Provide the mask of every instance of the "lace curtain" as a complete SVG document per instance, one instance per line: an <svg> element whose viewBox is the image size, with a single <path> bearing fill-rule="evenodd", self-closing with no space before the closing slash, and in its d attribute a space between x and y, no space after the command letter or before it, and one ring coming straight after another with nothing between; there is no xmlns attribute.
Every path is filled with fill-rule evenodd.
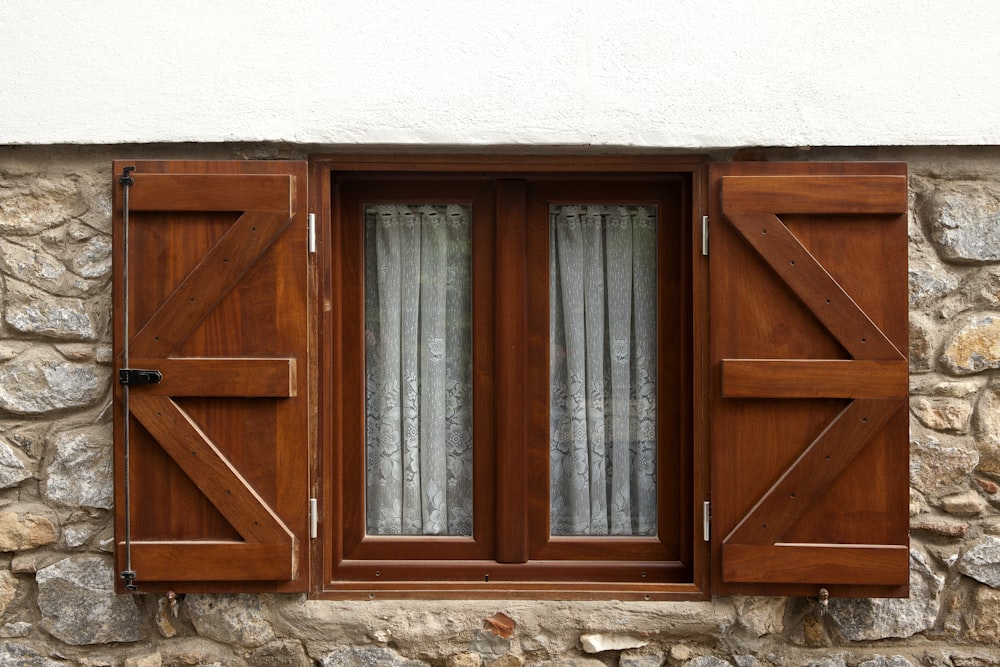
<svg viewBox="0 0 1000 667"><path fill-rule="evenodd" d="M551 533L559 535L656 535L656 224L656 207L634 206L562 206L550 208L550 405Z"/></svg>
<svg viewBox="0 0 1000 667"><path fill-rule="evenodd" d="M471 283L470 210L464 205L370 205L365 208L366 438L367 530L371 534L471 535L472 520Z"/></svg>

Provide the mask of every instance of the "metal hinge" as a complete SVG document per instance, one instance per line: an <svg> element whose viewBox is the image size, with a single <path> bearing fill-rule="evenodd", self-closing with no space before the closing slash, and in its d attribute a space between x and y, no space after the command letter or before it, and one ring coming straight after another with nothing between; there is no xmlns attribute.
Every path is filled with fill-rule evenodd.
<svg viewBox="0 0 1000 667"><path fill-rule="evenodd" d="M703 501L703 538L705 542L710 541L711 523L711 501Z"/></svg>
<svg viewBox="0 0 1000 667"><path fill-rule="evenodd" d="M310 538L314 539L318 537L318 506L317 499L313 498L309 498L309 505L310 529Z"/></svg>
<svg viewBox="0 0 1000 667"><path fill-rule="evenodd" d="M705 215L702 218L702 256L708 256L709 252L709 216Z"/></svg>
<svg viewBox="0 0 1000 667"><path fill-rule="evenodd" d="M312 254L316 252L316 239L315 216L314 212L307 215L307 245L308 253Z"/></svg>

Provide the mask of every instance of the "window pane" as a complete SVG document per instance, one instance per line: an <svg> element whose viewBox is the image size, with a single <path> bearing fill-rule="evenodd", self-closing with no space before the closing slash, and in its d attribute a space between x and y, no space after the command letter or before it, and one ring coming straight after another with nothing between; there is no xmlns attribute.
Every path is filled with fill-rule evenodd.
<svg viewBox="0 0 1000 667"><path fill-rule="evenodd" d="M367 529L370 534L439 535L472 535L472 403L471 258L470 207L452 204L428 205L371 204L365 206L365 276Z"/></svg>
<svg viewBox="0 0 1000 667"><path fill-rule="evenodd" d="M554 205L550 207L550 529L553 535L655 535L657 527L656 502L656 406L657 330L656 206Z"/></svg>

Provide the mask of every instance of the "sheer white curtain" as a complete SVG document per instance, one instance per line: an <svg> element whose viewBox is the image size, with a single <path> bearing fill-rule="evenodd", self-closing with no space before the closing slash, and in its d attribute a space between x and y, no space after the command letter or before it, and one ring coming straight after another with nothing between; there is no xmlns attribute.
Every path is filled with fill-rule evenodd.
<svg viewBox="0 0 1000 667"><path fill-rule="evenodd" d="M386 205L368 205L365 210L366 438L367 526L369 534L470 535L472 519L471 288L471 244L468 207L456 205Z"/></svg>
<svg viewBox="0 0 1000 667"><path fill-rule="evenodd" d="M652 535L656 533L656 208L643 206L560 205L550 207L550 329L551 533L559 535Z"/></svg>

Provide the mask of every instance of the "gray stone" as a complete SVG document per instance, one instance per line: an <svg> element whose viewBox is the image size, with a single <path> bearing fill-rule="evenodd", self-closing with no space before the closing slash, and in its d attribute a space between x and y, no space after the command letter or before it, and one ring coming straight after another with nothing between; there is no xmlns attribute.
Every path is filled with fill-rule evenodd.
<svg viewBox="0 0 1000 667"><path fill-rule="evenodd" d="M6 438L0 437L0 489L12 487L33 476L33 464L19 449L12 446Z"/></svg>
<svg viewBox="0 0 1000 667"><path fill-rule="evenodd" d="M27 353L0 365L0 409L17 414L38 414L65 409L86 407L96 402L106 391L110 375L107 368L64 361L60 358L45 357L45 353L35 354Z"/></svg>
<svg viewBox="0 0 1000 667"><path fill-rule="evenodd" d="M957 181L940 187L927 197L922 208L923 217L930 223L931 236L942 258L961 263L979 263L1000 261L1000 185L993 183L974 181Z"/></svg>
<svg viewBox="0 0 1000 667"><path fill-rule="evenodd" d="M911 308L921 307L953 292L959 285L960 281L959 277L945 270L935 267L933 268L923 268L911 269L908 274L909 282L909 301Z"/></svg>
<svg viewBox="0 0 1000 667"><path fill-rule="evenodd" d="M265 665L269 667L313 667L314 663L307 655L301 642L289 639L280 639L257 649L252 650L249 655L249 663L255 665Z"/></svg>
<svg viewBox="0 0 1000 667"><path fill-rule="evenodd" d="M641 648L649 644L648 642L640 638L625 634L613 633L587 633L580 636L580 643L584 651L591 654L605 651Z"/></svg>
<svg viewBox="0 0 1000 667"><path fill-rule="evenodd" d="M0 628L0 637L5 638L15 638L26 637L30 632L33 626L30 622L22 621L6 623Z"/></svg>
<svg viewBox="0 0 1000 667"><path fill-rule="evenodd" d="M847 664L843 657L839 655L827 656L814 660L809 661L806 665L806 667L847 667Z"/></svg>
<svg viewBox="0 0 1000 667"><path fill-rule="evenodd" d="M42 568L49 566L62 559L63 555L56 552L45 550L30 550L15 553L11 560L11 571L16 574L34 574Z"/></svg>
<svg viewBox="0 0 1000 667"><path fill-rule="evenodd" d="M858 664L858 667L916 667L911 662L901 655L896 655L888 657L877 655L873 658L865 661Z"/></svg>
<svg viewBox="0 0 1000 667"><path fill-rule="evenodd" d="M974 516L979 514L985 509L986 503L978 494L972 491L952 495L942 498L941 503L942 509L949 514L961 516Z"/></svg>
<svg viewBox="0 0 1000 667"><path fill-rule="evenodd" d="M910 402L911 411L924 426L941 432L963 434L968 432L972 413L972 406L969 401L951 398L927 397L913 397Z"/></svg>
<svg viewBox="0 0 1000 667"><path fill-rule="evenodd" d="M916 313L911 313L909 324L909 364L911 372L918 373L930 371L933 367L932 351L933 349L932 332L934 328L927 319Z"/></svg>
<svg viewBox="0 0 1000 667"><path fill-rule="evenodd" d="M995 644L1000 643L1000 591L984 587L978 587L969 619L969 635L971 639L979 642ZM1000 663L1000 656L997 661Z"/></svg>
<svg viewBox="0 0 1000 667"><path fill-rule="evenodd" d="M783 597L744 597L735 599L737 619L740 624L754 634L759 637L769 634L780 634L784 629L784 617L787 599Z"/></svg>
<svg viewBox="0 0 1000 667"><path fill-rule="evenodd" d="M115 574L109 557L95 555L68 557L38 571L35 577L38 585L38 605L42 615L42 627L60 640L73 645L84 645L114 642L134 642L143 639L141 616L134 597L115 594L114 588Z"/></svg>
<svg viewBox="0 0 1000 667"><path fill-rule="evenodd" d="M974 422L974 428L976 435L976 445L979 455L978 471L1000 475L1000 384L992 384L982 394L977 405Z"/></svg>
<svg viewBox="0 0 1000 667"><path fill-rule="evenodd" d="M499 656L503 655L509 651L513 643L511 638L505 638L498 635L491 631L478 629L473 632L471 640L468 645L468 649L473 652L486 656Z"/></svg>
<svg viewBox="0 0 1000 667"><path fill-rule="evenodd" d="M625 651L619 656L618 667L660 667L664 661L664 655L658 652L646 653L640 653L633 651Z"/></svg>
<svg viewBox="0 0 1000 667"><path fill-rule="evenodd" d="M90 282L69 271L61 261L42 249L19 244L0 238L0 271L17 280L29 284L53 294L64 296L83 296L93 287Z"/></svg>
<svg viewBox="0 0 1000 667"><path fill-rule="evenodd" d="M445 661L444 667L482 667L482 659L477 653L460 653L448 657ZM521 665L519 661L517 665Z"/></svg>
<svg viewBox="0 0 1000 667"><path fill-rule="evenodd" d="M171 667L185 667L189 666L206 667L218 666L223 667L242 667L249 664L241 657L237 656L231 648L212 641L198 637L177 637L170 641L158 643L158 648L163 658L163 663Z"/></svg>
<svg viewBox="0 0 1000 667"><path fill-rule="evenodd" d="M57 532L54 522L44 515L48 513L46 508L38 506L23 506L10 508L0 511L0 551L9 552L33 549L56 542Z"/></svg>
<svg viewBox="0 0 1000 667"><path fill-rule="evenodd" d="M933 627L939 609L944 577L934 572L921 552L910 549L910 598L834 598L829 601L829 617L836 623L844 639L850 641L866 641L893 638L905 638Z"/></svg>
<svg viewBox="0 0 1000 667"><path fill-rule="evenodd" d="M755 656L746 654L734 655L733 660L737 667L762 667L762 664Z"/></svg>
<svg viewBox="0 0 1000 667"><path fill-rule="evenodd" d="M57 433L53 438L50 446L54 451L54 457L48 467L44 490L49 499L65 505L110 509L112 505L113 489L111 443L111 425L96 425L76 428Z"/></svg>
<svg viewBox="0 0 1000 667"><path fill-rule="evenodd" d="M965 550L958 562L958 568L961 573L993 588L1000 588L1000 538L992 535L984 535Z"/></svg>
<svg viewBox="0 0 1000 667"><path fill-rule="evenodd" d="M54 296L21 282L8 279L7 302L5 320L8 325L20 332L60 339L81 340L94 340L97 335L97 329L93 318L82 300L75 298Z"/></svg>
<svg viewBox="0 0 1000 667"><path fill-rule="evenodd" d="M0 665L23 667L66 667L72 663L61 660L51 659L30 646L20 643L7 641L0 643Z"/></svg>
<svg viewBox="0 0 1000 667"><path fill-rule="evenodd" d="M683 663L683 667L732 667L731 663L725 660L712 656L701 656Z"/></svg>
<svg viewBox="0 0 1000 667"><path fill-rule="evenodd" d="M0 236L33 236L71 219L79 217L88 211L88 204L75 182L58 175L54 180L46 176L33 176L15 181L8 180L0 208Z"/></svg>
<svg viewBox="0 0 1000 667"><path fill-rule="evenodd" d="M66 547L72 549L82 546L88 541L92 533L92 529L86 525L74 525L72 526L67 526L63 528L63 540Z"/></svg>
<svg viewBox="0 0 1000 667"><path fill-rule="evenodd" d="M114 358L112 348L109 346L98 346L95 351L95 361L100 364L107 365L112 364Z"/></svg>
<svg viewBox="0 0 1000 667"><path fill-rule="evenodd" d="M260 597L256 595L241 594L237 595L187 595L184 606L192 623L199 635L224 643L235 643L248 647L260 647L274 640L274 632L264 616Z"/></svg>
<svg viewBox="0 0 1000 667"><path fill-rule="evenodd" d="M40 421L29 421L18 424L7 420L4 435L9 442L33 459L40 458L44 452L45 436L50 424Z"/></svg>
<svg viewBox="0 0 1000 667"><path fill-rule="evenodd" d="M141 656L127 657L125 660L125 667L161 667L163 663L163 655L157 652Z"/></svg>
<svg viewBox="0 0 1000 667"><path fill-rule="evenodd" d="M17 595L17 579L9 570L0 570L0 617L2 617L7 608Z"/></svg>
<svg viewBox="0 0 1000 667"><path fill-rule="evenodd" d="M939 362L946 371L955 375L967 375L1000 368L1000 315L993 313L979 313L971 317L946 340Z"/></svg>
<svg viewBox="0 0 1000 667"><path fill-rule="evenodd" d="M979 455L972 442L964 439L951 439L947 445L933 437L911 439L910 456L910 484L923 494L934 495L965 484L972 474L979 462Z"/></svg>
<svg viewBox="0 0 1000 667"><path fill-rule="evenodd" d="M94 279L103 278L111 274L111 239L104 235L95 235L78 245L70 257L70 267L74 273L85 278Z"/></svg>
<svg viewBox="0 0 1000 667"><path fill-rule="evenodd" d="M324 667L428 667L428 663L422 661L408 659L387 648L372 646L351 646L334 650L321 658L319 663Z"/></svg>

